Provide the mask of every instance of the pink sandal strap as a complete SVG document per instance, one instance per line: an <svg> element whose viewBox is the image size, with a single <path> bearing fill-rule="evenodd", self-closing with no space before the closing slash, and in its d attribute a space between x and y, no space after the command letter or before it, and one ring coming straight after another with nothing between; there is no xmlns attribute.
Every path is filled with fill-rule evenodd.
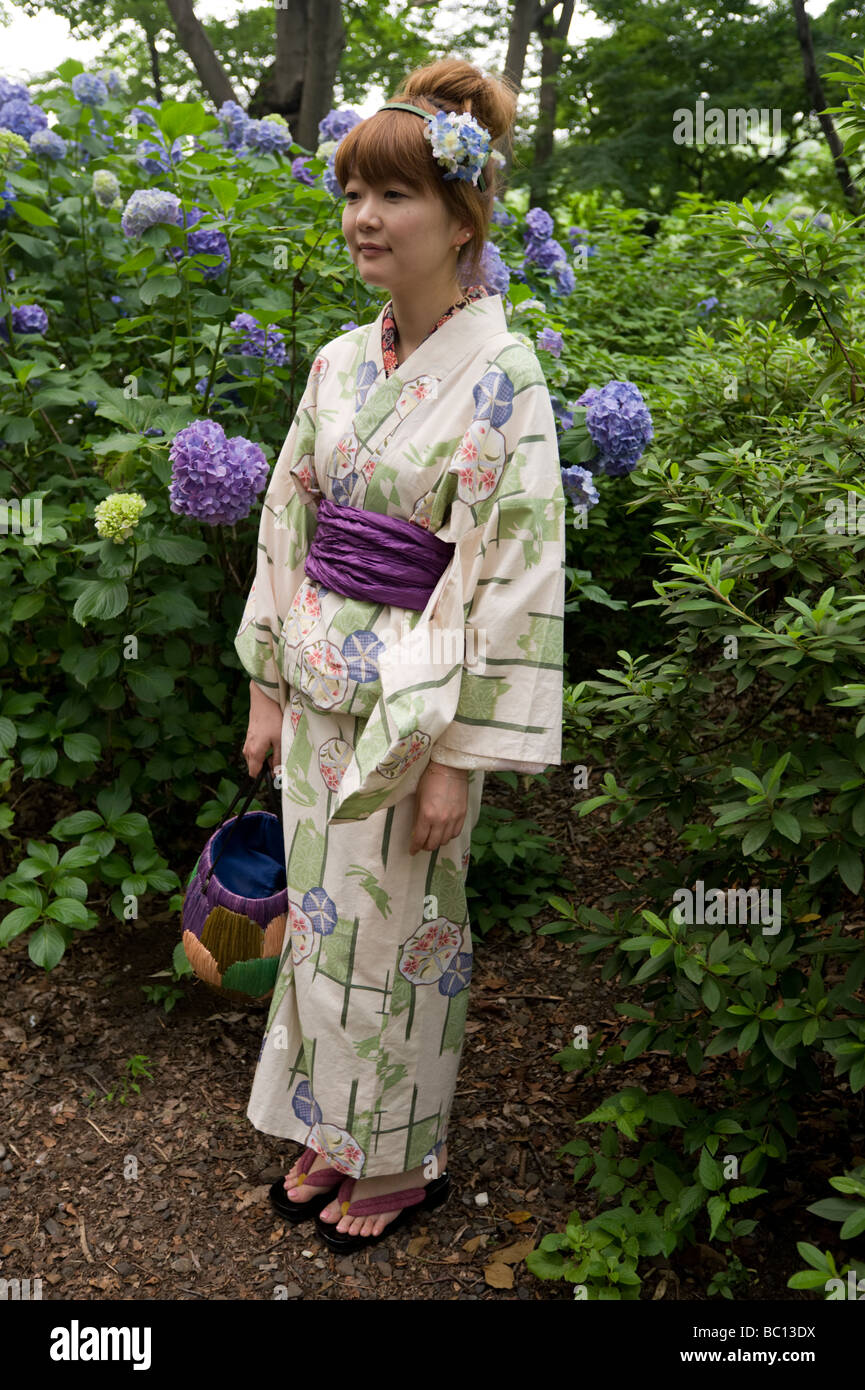
<svg viewBox="0 0 865 1390"><path fill-rule="evenodd" d="M328 1167L313 1172L309 1172L318 1155L315 1151L306 1147L297 1163L297 1178L296 1185L318 1188L327 1188L335 1186L335 1180L344 1176L336 1169Z"/></svg>
<svg viewBox="0 0 865 1390"><path fill-rule="evenodd" d="M362 1199L352 1202L349 1197L358 1179L346 1178L340 1187L337 1195L341 1210L341 1215L358 1216L374 1215L415 1205L423 1201L426 1195L426 1188L412 1188Z"/></svg>

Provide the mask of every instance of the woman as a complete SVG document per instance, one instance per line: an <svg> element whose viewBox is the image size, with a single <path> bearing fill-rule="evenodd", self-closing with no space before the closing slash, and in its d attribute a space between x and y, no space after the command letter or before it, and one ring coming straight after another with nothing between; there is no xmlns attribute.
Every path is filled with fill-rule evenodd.
<svg viewBox="0 0 865 1390"><path fill-rule="evenodd" d="M564 503L552 408L538 359L506 326L501 297L475 282L493 205L497 161L488 144L510 130L516 106L512 89L453 58L413 72L395 99L417 109L385 107L344 135L335 156L335 175L344 193L343 234L363 280L391 295L377 319L322 346L264 498L255 577L235 644L251 679L249 727L243 753L253 776L272 747L280 765L290 919L247 1114L256 1128L307 1146L271 1199L289 1220L312 1216L331 1249L354 1249L392 1231L416 1205L428 1209L448 1196L447 1127L462 1048L473 948L463 886L487 768L535 772L561 760ZM459 125L447 116L472 113Z"/></svg>

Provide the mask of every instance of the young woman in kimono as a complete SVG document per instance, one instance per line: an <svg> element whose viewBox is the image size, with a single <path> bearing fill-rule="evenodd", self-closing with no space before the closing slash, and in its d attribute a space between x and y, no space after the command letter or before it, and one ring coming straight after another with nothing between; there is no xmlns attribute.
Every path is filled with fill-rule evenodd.
<svg viewBox="0 0 865 1390"><path fill-rule="evenodd" d="M473 947L464 885L486 769L538 772L560 761L565 507L552 406L538 359L507 327L501 297L480 283L479 264L493 205L496 161L476 146L430 145L428 114L470 112L486 138L495 140L510 130L516 106L512 89L451 58L412 73L396 99L417 109L385 107L342 137L334 169L344 196L342 230L363 281L390 294L377 318L321 346L262 504L256 574L234 645L251 679L249 726L243 753L253 776L272 747L281 777L289 910L279 969L247 1113L256 1129L305 1144L302 1156L270 1196L287 1220L310 1218L332 1249L354 1249L392 1231L414 1208L429 1209L448 1196L446 1132L462 1051ZM443 177L456 166L476 176Z"/></svg>

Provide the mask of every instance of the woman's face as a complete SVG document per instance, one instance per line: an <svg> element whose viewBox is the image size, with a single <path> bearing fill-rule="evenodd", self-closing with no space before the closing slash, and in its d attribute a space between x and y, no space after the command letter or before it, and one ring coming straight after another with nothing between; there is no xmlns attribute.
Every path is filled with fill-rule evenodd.
<svg viewBox="0 0 865 1390"><path fill-rule="evenodd" d="M431 190L413 188L399 178L391 178L379 186L367 185L354 173L345 185L342 227L351 256L365 282L392 290L409 290L421 283L445 281L449 283L456 278L457 255L455 250L471 227L460 222ZM365 251L362 245L368 242L385 249L377 252Z"/></svg>

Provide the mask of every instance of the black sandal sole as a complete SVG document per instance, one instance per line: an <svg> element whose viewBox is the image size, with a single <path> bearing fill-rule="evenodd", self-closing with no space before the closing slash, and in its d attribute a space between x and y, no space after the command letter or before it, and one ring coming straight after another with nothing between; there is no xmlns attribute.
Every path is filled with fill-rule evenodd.
<svg viewBox="0 0 865 1390"><path fill-rule="evenodd" d="M332 1200L339 1183L328 1189L321 1189L317 1195L302 1202L293 1202L286 1196L284 1176L275 1181L269 1191L269 1199L272 1206L282 1218L294 1224L298 1224L315 1216Z"/></svg>

